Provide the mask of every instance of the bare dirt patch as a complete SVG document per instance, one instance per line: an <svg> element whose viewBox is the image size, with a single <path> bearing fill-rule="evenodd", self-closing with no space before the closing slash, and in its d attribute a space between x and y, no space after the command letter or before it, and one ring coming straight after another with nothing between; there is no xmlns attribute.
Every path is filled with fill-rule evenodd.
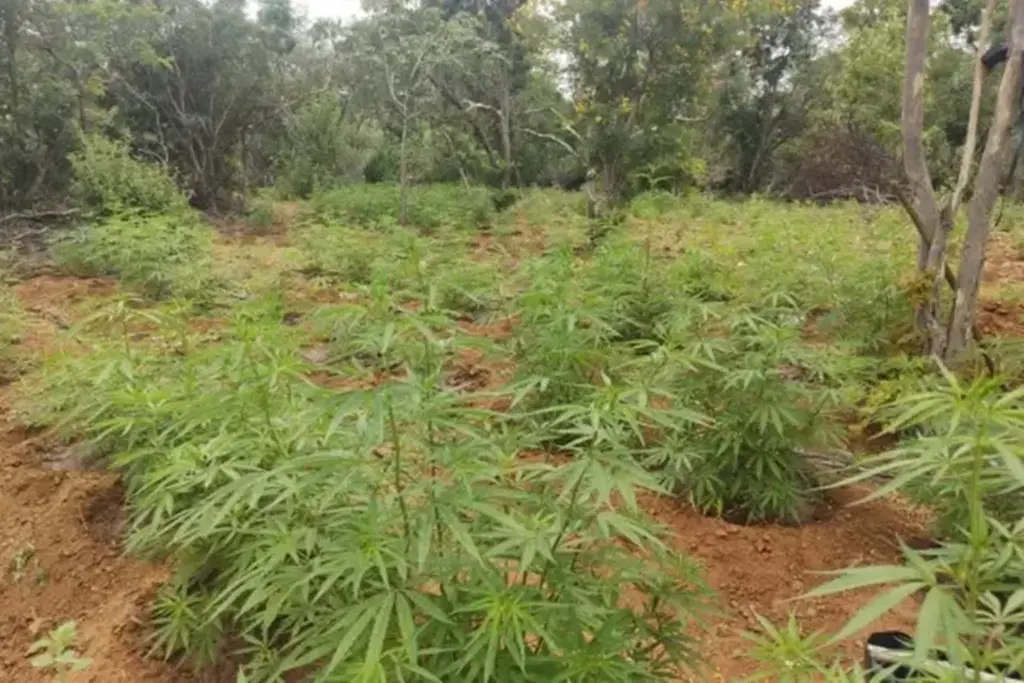
<svg viewBox="0 0 1024 683"><path fill-rule="evenodd" d="M774 525L741 526L708 517L668 499L648 498L645 505L659 521L672 529L676 549L699 559L705 569L707 583L717 594L724 614L713 619L699 649L713 670L712 681L736 681L759 670L757 663L748 658L752 646L741 634L742 630L756 630L755 612L783 626L791 609L796 612L806 633L818 630L835 633L870 597L870 593L861 592L790 602L820 583L826 578L815 573L859 565L899 563L898 539L917 539L925 535L926 519L915 510L889 499L854 507L846 506L865 494L865 488L836 491L832 514L817 522L798 527ZM872 629L891 628L913 632L916 605L910 599ZM853 659L859 659L863 641L846 642L839 652Z"/></svg>
<svg viewBox="0 0 1024 683"><path fill-rule="evenodd" d="M981 300L976 317L978 328L985 335L1009 337L1024 337L1024 300L1006 297L1005 292L1019 286L1024 286L1024 250L1010 236L1003 234L995 234L991 236L986 255L986 262L980 296Z"/></svg>
<svg viewBox="0 0 1024 683"><path fill-rule="evenodd" d="M44 444L7 423L6 416L0 416L0 680L32 683L52 680L53 675L32 668L25 654L32 642L69 618L78 621L78 653L93 660L89 669L71 678L76 683L199 683L188 671L145 658L145 621L150 600L167 575L166 569L126 557L120 549L124 518L122 493L117 476L101 472L56 470L41 457Z"/></svg>

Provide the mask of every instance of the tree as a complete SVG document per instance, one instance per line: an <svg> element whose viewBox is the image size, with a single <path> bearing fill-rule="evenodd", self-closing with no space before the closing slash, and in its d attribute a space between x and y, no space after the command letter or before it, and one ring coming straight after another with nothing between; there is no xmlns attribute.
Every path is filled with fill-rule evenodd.
<svg viewBox="0 0 1024 683"><path fill-rule="evenodd" d="M974 71L971 111L963 162L954 189L940 201L937 197L928 167L923 136L926 89L926 68L931 18L928 0L909 0L906 35L906 58L901 121L904 166L908 185L904 203L919 233L918 268L928 283L928 290L918 308L918 325L927 338L927 350L930 354L949 360L957 356L971 341L978 289L991 222L991 214L998 192L1002 172L1008 160L1010 132L1018 111L1022 80L1021 58L1024 53L1024 0L1011 0L1011 24L1009 57L1000 82L993 119L980 163L974 178L972 196L968 210L968 227L963 246L958 277L954 277L947 267L949 240L962 196L969 182L979 121L985 71L978 58ZM981 22L978 56L986 49L996 0L989 0ZM940 307L943 280L953 283L956 295L948 320L943 319Z"/></svg>
<svg viewBox="0 0 1024 683"><path fill-rule="evenodd" d="M410 148L421 127L438 121L430 121L431 114L438 110L440 94L437 85L439 72L444 69L464 68L463 64L493 53L493 45L477 39L478 30L472 17L463 14L446 21L438 8L411 9L401 5L389 5L377 11L370 17L354 25L342 49L349 58L354 88L361 91L360 98L373 104L386 129L390 129L399 139L400 221L405 223L408 213L408 188L411 183Z"/></svg>
<svg viewBox="0 0 1024 683"><path fill-rule="evenodd" d="M684 153L685 129L702 119L716 56L724 43L729 16L719 4L653 0L632 3L626 0L568 0L559 12L563 32L562 47L571 57L569 72L576 114L573 127L582 140L581 158L598 169L604 193L614 200L627 194L630 171L654 163L680 164Z"/></svg>
<svg viewBox="0 0 1024 683"><path fill-rule="evenodd" d="M728 76L720 90L715 130L716 137L727 140L730 156L729 188L743 192L752 192L763 188L771 171L773 154L783 145L799 136L804 131L812 96L802 77L811 67L818 48L817 43L827 21L816 2L807 2L780 9L772 8L754 12L748 17L739 59L730 60Z"/></svg>

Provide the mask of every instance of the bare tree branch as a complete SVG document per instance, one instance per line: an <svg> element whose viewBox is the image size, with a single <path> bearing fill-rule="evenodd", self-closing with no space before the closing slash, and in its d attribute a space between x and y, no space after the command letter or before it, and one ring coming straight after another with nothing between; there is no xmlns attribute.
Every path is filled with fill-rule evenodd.
<svg viewBox="0 0 1024 683"><path fill-rule="evenodd" d="M575 157L579 158L580 156L577 150L564 140L552 134L538 132L531 129L521 127L517 127L516 130L541 139L545 139L554 142L560 146Z"/></svg>
<svg viewBox="0 0 1024 683"><path fill-rule="evenodd" d="M67 218L79 213L79 209L71 208L73 209L47 211L28 213L16 213L0 217L0 225L19 220L26 220L35 221L51 219Z"/></svg>

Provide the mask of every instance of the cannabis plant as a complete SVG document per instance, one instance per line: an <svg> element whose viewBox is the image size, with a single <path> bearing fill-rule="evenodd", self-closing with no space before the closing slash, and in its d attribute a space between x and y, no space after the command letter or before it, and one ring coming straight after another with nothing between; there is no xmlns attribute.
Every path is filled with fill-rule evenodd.
<svg viewBox="0 0 1024 683"><path fill-rule="evenodd" d="M630 342L659 342L664 340L666 323L680 294L673 286L664 263L656 261L649 246L641 246L622 238L611 239L598 250L588 270L588 284L599 296L604 318L609 321L617 341Z"/></svg>
<svg viewBox="0 0 1024 683"><path fill-rule="evenodd" d="M1019 578L1024 575L1024 515L1018 502L1024 485L1022 390L1006 393L995 380L983 379L967 384L945 372L945 386L904 398L894 405L890 429L916 428L920 435L909 443L872 459L868 470L842 483L885 475L890 483L875 490L870 499L915 485L934 491L936 507L956 509L957 524L949 528L949 534L936 548L920 552L904 546L904 565L850 568L810 593L813 597L869 587L886 587L861 609L829 643L857 634L912 594L921 596L913 649L904 665L919 672L914 680L931 681L984 680L1012 680L1024 671L1024 589ZM820 654L807 647L805 655L820 662Z"/></svg>
<svg viewBox="0 0 1024 683"><path fill-rule="evenodd" d="M177 571L155 605L157 651L206 664L229 655L242 663L247 681L279 681L299 673L319 681L669 681L696 663L691 636L704 596L696 566L671 552L636 502L639 489L657 489L652 477L627 456L621 437L574 439L568 464L527 456L535 436L516 427L523 421L474 407L471 397L447 389L442 380L448 348L459 343L417 323L398 346L388 347L389 324L362 323L369 347L393 349L404 370L365 390L326 390L308 381L297 343L271 306L239 313L221 345L161 356L133 347L114 371L92 376L93 367L65 365L62 384L91 394L65 404L79 433L104 446L110 463L127 475L130 514L128 546L133 551L171 558ZM597 423L621 424L630 415L618 400L601 409L621 411ZM584 424L568 415L558 424Z"/></svg>
<svg viewBox="0 0 1024 683"><path fill-rule="evenodd" d="M667 356L670 372L676 372L675 393L682 405L692 406L712 418L712 424L675 432L648 460L650 466L659 469L670 486L686 494L699 509L743 521L776 520L786 522L806 521L813 507L817 479L803 450L833 443L837 435L828 418L840 395L832 389L828 359L799 343L800 330L748 311L719 322L710 317L687 337L677 338ZM785 317L779 311L769 317Z"/></svg>
<svg viewBox="0 0 1024 683"><path fill-rule="evenodd" d="M142 215L121 213L114 215L58 241L53 250L58 266L70 273L82 276L115 275L125 284L152 298L159 299L171 296L182 296L209 302L214 286L211 271L212 232L189 214Z"/></svg>
<svg viewBox="0 0 1024 683"><path fill-rule="evenodd" d="M91 663L90 659L79 656L75 649L77 638L77 625L75 621L66 621L55 628L45 637L34 642L29 650L30 662L33 668L44 670L53 674L55 683L66 683L71 680L71 673L87 670Z"/></svg>

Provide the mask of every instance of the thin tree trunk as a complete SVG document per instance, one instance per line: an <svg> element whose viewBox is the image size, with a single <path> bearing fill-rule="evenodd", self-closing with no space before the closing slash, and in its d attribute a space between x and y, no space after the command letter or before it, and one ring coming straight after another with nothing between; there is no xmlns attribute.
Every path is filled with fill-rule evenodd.
<svg viewBox="0 0 1024 683"><path fill-rule="evenodd" d="M247 133L245 129L242 129L240 139L240 153L241 161L240 165L241 177L241 185L243 202L247 202L249 197L248 162Z"/></svg>
<svg viewBox="0 0 1024 683"><path fill-rule="evenodd" d="M407 224L408 206L408 179L407 156L408 115L402 118L402 126L400 148L400 207L399 222L403 225Z"/></svg>
<svg viewBox="0 0 1024 683"><path fill-rule="evenodd" d="M500 129L503 158L503 165L501 187L503 191L508 190L511 184L512 160L511 128L510 123L511 96L508 75L503 68L502 72L501 83Z"/></svg>
<svg viewBox="0 0 1024 683"><path fill-rule="evenodd" d="M946 330L941 320L938 301L951 221L945 220L939 208L926 160L923 139L926 61L930 26L929 0L908 0L906 67L903 94L901 123L905 172L910 186L913 206L921 221L923 230L919 243L917 264L920 272L932 277L927 298L918 305L917 326L927 336L929 352L941 354L946 342Z"/></svg>
<svg viewBox="0 0 1024 683"><path fill-rule="evenodd" d="M1019 108L1022 74L1021 58L1024 47L1024 0L1012 0L1012 26L1009 55L1000 84L992 125L975 181L974 191L968 210L968 229L961 256L957 289L950 324L948 344L944 355L948 360L962 351L970 342L980 280L985 260L985 252L990 231L992 211L998 195L1001 176L1006 166L1010 149L1010 135Z"/></svg>

